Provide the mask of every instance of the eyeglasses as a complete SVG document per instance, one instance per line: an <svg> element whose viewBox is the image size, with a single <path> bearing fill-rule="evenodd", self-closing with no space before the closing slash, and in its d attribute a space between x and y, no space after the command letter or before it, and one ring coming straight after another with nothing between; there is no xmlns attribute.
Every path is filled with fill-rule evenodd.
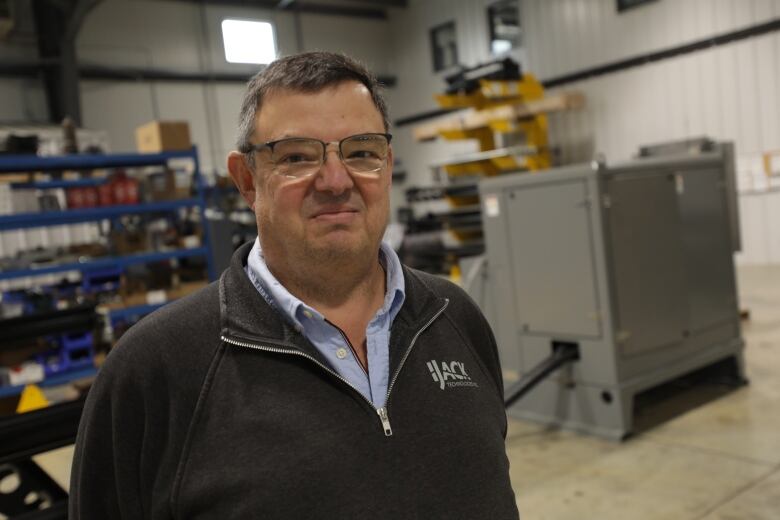
<svg viewBox="0 0 780 520"><path fill-rule="evenodd" d="M331 144L338 144L338 155L346 169L352 173L365 175L378 176L387 163L391 134L383 133L367 133L350 136L338 141L327 143L318 139L293 137L250 146L244 153L270 151L270 161L273 165L274 173L290 179L298 179L312 175L318 172L326 160L327 146Z"/></svg>

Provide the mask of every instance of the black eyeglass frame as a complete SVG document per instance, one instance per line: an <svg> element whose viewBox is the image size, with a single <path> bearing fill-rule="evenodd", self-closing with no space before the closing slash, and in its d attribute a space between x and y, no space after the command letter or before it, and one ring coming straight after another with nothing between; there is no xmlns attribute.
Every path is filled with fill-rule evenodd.
<svg viewBox="0 0 780 520"><path fill-rule="evenodd" d="M275 146L280 143L289 141L298 140L316 141L323 145L323 151L322 164L325 163L327 156L327 146L330 144L338 144L338 154L339 158L346 167L342 150L342 146L345 141L358 137L369 136L381 136L385 138L389 148L393 136L389 133L381 133L376 132L372 133L366 133L351 135L339 141L326 142L315 138L299 137L290 137L258 144L252 144L245 148L242 153L248 154L252 152L260 152L267 148L273 153ZM365 173L381 170L382 167L379 168ZM387 160L385 156L385 165Z"/></svg>

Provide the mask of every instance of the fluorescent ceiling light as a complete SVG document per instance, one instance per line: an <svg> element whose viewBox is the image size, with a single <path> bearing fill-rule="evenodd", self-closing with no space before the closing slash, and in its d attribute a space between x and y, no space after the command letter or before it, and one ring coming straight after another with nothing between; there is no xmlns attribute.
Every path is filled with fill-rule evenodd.
<svg viewBox="0 0 780 520"><path fill-rule="evenodd" d="M273 28L270 22L265 22L230 19L226 19L221 22L226 61L230 63L268 64L276 59L276 49Z"/></svg>

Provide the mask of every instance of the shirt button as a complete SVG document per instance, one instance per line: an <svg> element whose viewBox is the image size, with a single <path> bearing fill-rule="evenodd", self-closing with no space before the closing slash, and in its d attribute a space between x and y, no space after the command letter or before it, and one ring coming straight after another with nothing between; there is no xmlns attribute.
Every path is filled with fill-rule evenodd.
<svg viewBox="0 0 780 520"><path fill-rule="evenodd" d="M340 359L344 359L347 355L347 352L345 348L339 348L336 352L336 356Z"/></svg>
<svg viewBox="0 0 780 520"><path fill-rule="evenodd" d="M304 309L303 314L306 318L310 319L314 316L313 315L309 310L305 310Z"/></svg>

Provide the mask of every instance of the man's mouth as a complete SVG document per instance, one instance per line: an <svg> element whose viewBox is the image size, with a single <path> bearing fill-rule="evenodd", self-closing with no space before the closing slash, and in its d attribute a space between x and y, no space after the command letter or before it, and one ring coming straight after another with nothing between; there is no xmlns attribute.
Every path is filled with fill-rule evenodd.
<svg viewBox="0 0 780 520"><path fill-rule="evenodd" d="M358 211L352 208L330 208L316 211L311 219L322 222L341 223L345 223L351 221L358 213Z"/></svg>

